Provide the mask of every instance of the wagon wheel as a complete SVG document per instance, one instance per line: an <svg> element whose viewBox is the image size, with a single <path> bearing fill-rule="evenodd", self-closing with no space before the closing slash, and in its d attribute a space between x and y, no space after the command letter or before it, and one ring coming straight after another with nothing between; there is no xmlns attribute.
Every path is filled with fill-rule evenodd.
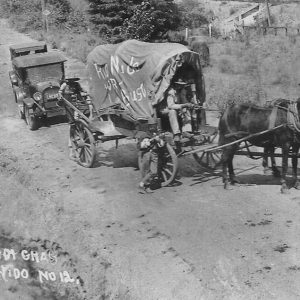
<svg viewBox="0 0 300 300"><path fill-rule="evenodd" d="M36 117L30 114L29 109L25 104L24 108L24 112L25 120L29 129L32 130L36 130L38 127L38 121Z"/></svg>
<svg viewBox="0 0 300 300"><path fill-rule="evenodd" d="M207 152L203 152L199 154L197 153L193 153L193 155L196 161L203 167L214 170L215 169L216 169L220 166L221 162L221 157L222 153L221 150L217 150L219 151Z"/></svg>
<svg viewBox="0 0 300 300"><path fill-rule="evenodd" d="M196 161L203 167L213 170L218 168L221 164L221 160L222 150L219 150L215 151L211 151L205 152L193 153L193 155ZM212 145L210 146L217 145L216 142L218 134L213 134L208 140L208 145Z"/></svg>
<svg viewBox="0 0 300 300"><path fill-rule="evenodd" d="M170 144L166 143L165 147L162 150L163 152L160 158L160 162L159 164L160 168L161 180L161 185L163 186L167 186L173 182L176 176L178 169L178 159L176 154L174 150L170 145Z"/></svg>
<svg viewBox="0 0 300 300"><path fill-rule="evenodd" d="M95 140L92 133L85 123L76 120L75 124L70 125L70 139L73 152L74 152L76 161L82 166L88 168L92 167L96 154Z"/></svg>

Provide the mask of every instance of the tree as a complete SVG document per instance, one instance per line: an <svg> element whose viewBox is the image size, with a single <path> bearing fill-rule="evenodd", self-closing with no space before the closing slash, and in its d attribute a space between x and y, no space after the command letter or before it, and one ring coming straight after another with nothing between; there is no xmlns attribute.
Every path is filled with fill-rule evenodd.
<svg viewBox="0 0 300 300"><path fill-rule="evenodd" d="M50 19L51 23L57 26L58 25L67 22L70 14L73 10L68 0L47 0L46 3L46 8L50 11L52 12L49 19Z"/></svg>
<svg viewBox="0 0 300 300"><path fill-rule="evenodd" d="M177 6L180 12L181 21L181 25L184 27L193 28L199 27L203 25L208 23L207 14L204 8L200 6L198 1L196 0L185 0Z"/></svg>
<svg viewBox="0 0 300 300"><path fill-rule="evenodd" d="M133 15L125 21L123 28L123 32L127 38L132 38L147 41L151 40L160 39L165 35L168 30L176 30L180 23L180 18L177 6L172 0L150 0L141 3L141 4L136 6L135 10Z"/></svg>
<svg viewBox="0 0 300 300"><path fill-rule="evenodd" d="M118 32L122 25L125 19L129 18L133 13L135 5L141 3L143 0L132 0L128 1L124 0L89 0L89 7L88 12L90 15L90 20L102 33L111 34Z"/></svg>
<svg viewBox="0 0 300 300"><path fill-rule="evenodd" d="M2 0L2 4L12 17L11 16L10 20L13 24L17 26L18 29L22 31L43 29L42 14L42 8L49 10L51 13L48 18L49 24L53 24L55 27L60 24L67 22L72 9L68 0L48 0L43 2L40 0ZM45 5L45 7L42 7L43 3Z"/></svg>

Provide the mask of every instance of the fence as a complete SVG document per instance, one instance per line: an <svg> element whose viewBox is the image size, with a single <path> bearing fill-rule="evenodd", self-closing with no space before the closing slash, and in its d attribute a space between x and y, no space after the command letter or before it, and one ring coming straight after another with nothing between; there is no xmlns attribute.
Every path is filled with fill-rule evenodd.
<svg viewBox="0 0 300 300"><path fill-rule="evenodd" d="M270 34L274 34L275 36L282 33L287 36L288 34L295 35L300 35L300 28L289 27L281 26L263 26L265 27L259 26L237 26L237 31L238 31L243 34L245 34L248 32L254 32L257 34L264 34L262 35Z"/></svg>

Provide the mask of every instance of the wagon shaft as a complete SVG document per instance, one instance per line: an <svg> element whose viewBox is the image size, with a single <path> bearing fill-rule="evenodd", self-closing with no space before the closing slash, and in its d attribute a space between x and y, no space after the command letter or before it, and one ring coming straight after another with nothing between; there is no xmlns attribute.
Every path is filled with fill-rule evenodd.
<svg viewBox="0 0 300 300"><path fill-rule="evenodd" d="M235 155L238 155L249 156L250 153L252 157L253 156L262 156L260 157L266 156L271 157L271 155L267 155L265 153L261 152L248 151L240 150L235 153ZM289 154L289 156L287 157L291 158L295 157L300 158L300 154L298 153L297 155ZM282 154L278 153L276 153L272 154L273 157L282 157Z"/></svg>

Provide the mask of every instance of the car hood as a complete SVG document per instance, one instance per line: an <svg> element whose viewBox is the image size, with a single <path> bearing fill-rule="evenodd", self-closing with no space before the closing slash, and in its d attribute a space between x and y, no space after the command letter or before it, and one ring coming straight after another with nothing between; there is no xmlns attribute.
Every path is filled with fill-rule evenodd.
<svg viewBox="0 0 300 300"><path fill-rule="evenodd" d="M47 80L49 81L41 82L37 83L34 85L37 91L42 92L46 89L50 87L58 87L59 89L60 85L60 84L58 80Z"/></svg>

